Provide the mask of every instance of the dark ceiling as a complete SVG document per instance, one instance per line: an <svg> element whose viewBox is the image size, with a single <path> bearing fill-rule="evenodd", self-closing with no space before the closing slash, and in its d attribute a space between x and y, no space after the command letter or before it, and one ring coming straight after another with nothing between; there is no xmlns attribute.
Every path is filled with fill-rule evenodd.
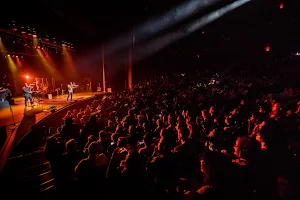
<svg viewBox="0 0 300 200"><path fill-rule="evenodd" d="M34 27L39 31L46 32L52 37L73 43L77 49L84 49L99 45L102 39L112 38L136 24L142 23L153 16L161 14L181 3L183 0L145 0L135 1L131 0L123 1L97 1L87 0L83 1L59 0L36 0L28 2L20 2L16 3L8 1L2 4L8 12L1 12L1 26L5 26L12 20ZM238 55L244 52L243 54L255 53L264 51L264 45L270 44L274 49L285 53L300 50L300 22L299 1L295 0L251 0L253 1L225 16L204 28L206 34L201 34L202 30L193 34L189 37L165 49L166 55L175 56L179 53L191 55L202 54L209 52L223 54L232 52ZM281 2L284 2L284 9L280 10L279 6ZM225 0L221 4L225 4L231 1Z"/></svg>
<svg viewBox="0 0 300 200"><path fill-rule="evenodd" d="M81 47L85 47L100 41L103 39L110 38L114 35L126 30L130 26L144 21L154 15L160 14L167 10L171 7L182 1L180 0L168 0L160 1L156 0L152 1L135 1L131 0L125 1L118 1L114 0L108 1L96 1L88 0L82 1L60 0L34 0L29 3L27 2L20 2L16 4L12 3L9 1L4 3L6 8L12 11L5 13L1 12L0 14L3 20L1 25L4 26L8 24L12 20L35 28L43 32L47 32L52 37L58 38L62 40L74 40L69 42L77 43Z"/></svg>

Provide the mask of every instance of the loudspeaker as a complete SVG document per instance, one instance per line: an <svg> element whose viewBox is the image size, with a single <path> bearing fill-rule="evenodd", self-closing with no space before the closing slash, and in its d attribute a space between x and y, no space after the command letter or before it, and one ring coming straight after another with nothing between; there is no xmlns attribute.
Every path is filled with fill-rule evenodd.
<svg viewBox="0 0 300 200"><path fill-rule="evenodd" d="M33 109L32 109L28 108L30 109L25 109L24 112L24 117L29 118L35 118L35 114L38 113Z"/></svg>

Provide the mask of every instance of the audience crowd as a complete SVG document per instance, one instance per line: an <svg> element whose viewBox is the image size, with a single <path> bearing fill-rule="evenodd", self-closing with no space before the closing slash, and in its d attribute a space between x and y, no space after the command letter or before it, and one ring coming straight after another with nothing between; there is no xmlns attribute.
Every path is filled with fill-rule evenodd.
<svg viewBox="0 0 300 200"><path fill-rule="evenodd" d="M215 75L207 71L190 74L181 74L161 77L138 83L133 90L110 94L81 109L67 112L56 135L49 137L44 150L45 157L50 163L52 174L55 179L57 193L66 192L79 193L105 199L117 198L144 199L164 198L171 199L252 199L275 199L282 200L299 199L300 139L300 97L297 83L294 78L299 68L289 74L269 70L266 77L263 72L241 73L229 71Z"/></svg>

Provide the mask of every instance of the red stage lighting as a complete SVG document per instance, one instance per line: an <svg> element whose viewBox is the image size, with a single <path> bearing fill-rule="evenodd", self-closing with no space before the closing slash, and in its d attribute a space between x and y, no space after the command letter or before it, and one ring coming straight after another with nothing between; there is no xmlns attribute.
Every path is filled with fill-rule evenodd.
<svg viewBox="0 0 300 200"><path fill-rule="evenodd" d="M284 8L284 3L283 2L279 4L281 5L279 6L281 10L282 9Z"/></svg>
<svg viewBox="0 0 300 200"><path fill-rule="evenodd" d="M267 45L265 48L265 51L269 52L271 47L269 46L271 45Z"/></svg>
<svg viewBox="0 0 300 200"><path fill-rule="evenodd" d="M22 25L20 29L21 29L21 33L23 34L27 34L26 33L24 26Z"/></svg>
<svg viewBox="0 0 300 200"><path fill-rule="evenodd" d="M27 79L29 79L29 76L27 75L24 77Z"/></svg>
<svg viewBox="0 0 300 200"><path fill-rule="evenodd" d="M18 29L16 25L16 22L14 21L13 20L11 25L12 27L13 32L14 31L18 31Z"/></svg>

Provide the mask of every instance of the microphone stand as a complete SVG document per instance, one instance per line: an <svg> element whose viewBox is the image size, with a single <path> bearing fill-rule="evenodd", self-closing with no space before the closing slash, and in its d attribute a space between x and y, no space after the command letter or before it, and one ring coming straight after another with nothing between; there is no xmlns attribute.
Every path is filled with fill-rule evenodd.
<svg viewBox="0 0 300 200"><path fill-rule="evenodd" d="M16 127L15 118L14 120L14 115L11 104L10 105L10 101L9 103L10 110L12 117L14 127L15 125Z"/></svg>
<svg viewBox="0 0 300 200"><path fill-rule="evenodd" d="M61 84L61 94L60 98L64 98L64 95L63 84Z"/></svg>
<svg viewBox="0 0 300 200"><path fill-rule="evenodd" d="M77 88L78 87L74 88L74 92L75 100L77 100Z"/></svg>
<svg viewBox="0 0 300 200"><path fill-rule="evenodd" d="M13 110L11 104L11 98L13 98L9 95L10 96L7 96L5 100L8 102L11 114L13 123L12 125L16 126L14 115Z"/></svg>
<svg viewBox="0 0 300 200"><path fill-rule="evenodd" d="M77 95L76 90L77 92L77 87L74 87L73 90L74 97L74 101L77 100ZM72 87L73 87L73 86L72 85Z"/></svg>

